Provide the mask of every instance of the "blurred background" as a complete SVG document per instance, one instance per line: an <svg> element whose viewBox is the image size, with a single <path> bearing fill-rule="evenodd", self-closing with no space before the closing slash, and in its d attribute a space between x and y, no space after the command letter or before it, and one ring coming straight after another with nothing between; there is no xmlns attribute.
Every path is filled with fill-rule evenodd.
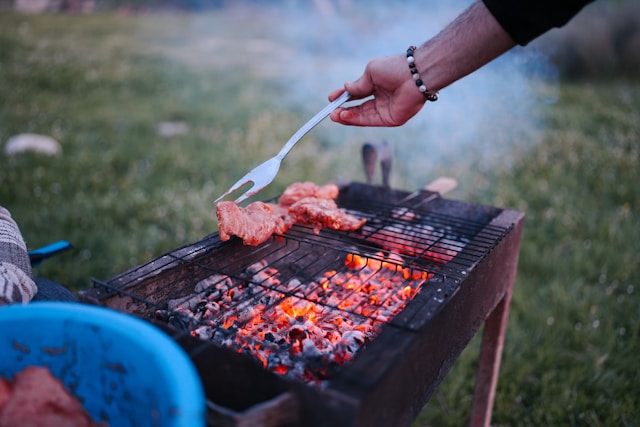
<svg viewBox="0 0 640 427"><path fill-rule="evenodd" d="M64 238L75 247L35 268L35 273L58 281L75 290L91 286L91 278L105 279L217 231L213 200L251 168L276 153L297 128L326 104L328 92L359 76L370 58L402 52L436 34L471 2L464 0L430 2L342 0L173 0L0 0L0 204L12 212L31 250ZM455 177L460 184L448 197L520 210L527 213L516 286L495 409L494 425L638 425L640 386L636 355L640 350L639 250L640 230L640 6L636 0L601 0L589 5L571 23L511 52L446 89L406 125L395 129L346 128L324 120L285 159L276 180L259 197L275 196L292 182L306 180L322 183L339 179L365 181L359 153L364 142L388 140L394 155L391 186L412 191L441 176ZM473 341L418 419L415 426L465 425L470 405L478 343Z"/></svg>

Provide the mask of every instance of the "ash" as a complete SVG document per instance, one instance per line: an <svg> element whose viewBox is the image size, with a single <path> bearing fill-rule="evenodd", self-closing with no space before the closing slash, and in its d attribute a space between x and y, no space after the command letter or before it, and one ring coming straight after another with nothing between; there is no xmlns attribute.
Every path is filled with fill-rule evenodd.
<svg viewBox="0 0 640 427"><path fill-rule="evenodd" d="M347 254L341 271L328 271L311 281L303 282L297 277L281 282L279 272L263 261L251 265L245 270L243 279L233 279L226 275L214 274L197 283L193 295L169 301L167 309L158 311L158 316L177 328L187 330L195 337L247 354L259 362L263 367L283 376L319 387L325 386L332 372L352 359L365 344L379 334L382 325L390 321L418 292L431 275L426 272L405 268L399 255L380 253L370 257Z"/></svg>

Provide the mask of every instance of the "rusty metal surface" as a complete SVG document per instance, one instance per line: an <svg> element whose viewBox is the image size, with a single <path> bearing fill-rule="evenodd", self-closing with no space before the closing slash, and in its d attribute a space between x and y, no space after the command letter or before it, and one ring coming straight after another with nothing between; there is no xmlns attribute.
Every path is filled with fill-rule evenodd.
<svg viewBox="0 0 640 427"><path fill-rule="evenodd" d="M153 321L157 310L165 309L168 299L189 295L195 282L215 272L224 272L236 277L244 266L265 258L282 269L321 270L335 265L317 264L318 260L339 259L348 252L394 251L393 242L385 242L388 230L407 236L418 249L404 255L404 264L434 273L416 297L345 365L334 371L321 389L268 372L247 355L200 340L167 324L160 325L187 350L201 375L208 398L218 407L229 408L238 420L263 403L277 401L283 394L294 396L297 421L283 421L284 425L319 426L408 426L438 386L467 344L497 307L506 302L514 281L524 214L517 212L445 199L437 194L423 191L412 193L358 183L349 183L341 187L338 204L351 213L368 218L367 227L357 232L324 231L315 236L307 227L295 227L284 237L274 238L255 248L246 247L237 239L221 243L216 232L191 245L180 248L121 274L82 293L83 301L109 306ZM495 392L500 349L485 354L478 379L490 385L480 390L484 394ZM487 346L494 349L501 344L500 331L506 321L506 314L494 322L499 335L490 334ZM489 412L494 400L490 397L475 403L475 413ZM447 252L451 241L460 243L451 259ZM405 215L409 210L413 214L408 220ZM292 262L282 262L292 256Z"/></svg>

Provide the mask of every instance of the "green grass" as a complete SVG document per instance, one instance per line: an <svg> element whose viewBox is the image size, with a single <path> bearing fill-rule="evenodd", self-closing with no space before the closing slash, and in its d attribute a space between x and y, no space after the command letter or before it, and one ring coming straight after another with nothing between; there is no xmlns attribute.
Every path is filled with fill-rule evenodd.
<svg viewBox="0 0 640 427"><path fill-rule="evenodd" d="M77 249L41 266L36 273L53 277L76 290L88 286L91 277L108 278L128 268L217 230L213 200L257 160L273 155L273 149L291 136L300 120L294 110L270 110L266 100L280 89L277 84L266 84L239 72L195 70L148 51L149 45L137 33L140 22L135 18L119 18L112 15L83 17L1 15L0 40L0 95L3 101L0 111L0 140L5 141L13 134L31 132L51 135L61 142L64 152L57 159L34 154L0 159L0 202L12 211L31 249L65 238ZM310 144L290 156L305 169L300 176L296 170L284 171L269 190L273 196L292 180L322 174L334 167L331 160L316 162L319 147ZM158 137L156 127L160 121L181 119L189 124L189 134L170 138ZM155 17L139 18L152 29L158 23Z"/></svg>
<svg viewBox="0 0 640 427"><path fill-rule="evenodd" d="M21 16L0 13L0 142L22 131L49 134L60 141L64 151L60 158L29 154L13 157L0 156L0 204L10 209L32 249L63 238L73 243L75 249L42 264L35 273L60 281L75 290L90 286L91 277L105 279L217 230L212 200L259 160L271 156L306 117L306 112L297 105L274 104L275 97L286 92L282 85L254 63L226 64L237 46L268 28L234 26L233 37L226 38L231 22L222 14L208 16L217 33L219 62L186 50L188 30L202 24L189 15L124 17L107 14L82 17L57 15ZM455 176L461 184L451 197L522 210L527 213L518 274L493 419L493 425L636 426L640 417L640 376L636 357L640 352L639 248L640 234L640 83L602 80L597 83L560 83L556 103L539 107L546 124L538 144L521 144L509 153L510 162L494 168L446 161L432 172ZM352 163L358 147L349 143L327 150L331 143L327 133L313 132L287 159L288 163L264 197L276 194L288 183L306 179L322 182L341 176L363 179ZM416 421L415 426L464 426L469 415L479 340L475 338ZM167 138L156 135L157 122L179 118L189 124L188 134ZM412 166L400 164L398 175Z"/></svg>
<svg viewBox="0 0 640 427"><path fill-rule="evenodd" d="M526 156L511 174L502 176L499 195L509 205L517 204L528 213L512 322L501 391L513 396L512 402L502 400L497 403L495 422L509 425L519 422L532 425L634 425L638 422L638 402L640 379L635 360L640 332L638 286L640 255L640 205L640 144L640 89L637 85L611 84L587 85L563 86L559 104L550 112L548 132L543 145ZM520 176L516 186L505 185L510 176ZM516 408L526 412L517 417L512 413Z"/></svg>
<svg viewBox="0 0 640 427"><path fill-rule="evenodd" d="M518 273L492 424L508 426L515 425L635 426L639 418L640 375L637 369L638 340L640 333L638 285L640 256L639 242L640 160L640 88L637 84L621 83L576 84L564 83L559 94L559 102L548 110L548 127L542 144L524 153L511 169L497 172L490 191L478 198L482 201L519 209L527 213ZM476 339L440 389L441 399L429 403L416 425L462 425L468 414L478 344Z"/></svg>

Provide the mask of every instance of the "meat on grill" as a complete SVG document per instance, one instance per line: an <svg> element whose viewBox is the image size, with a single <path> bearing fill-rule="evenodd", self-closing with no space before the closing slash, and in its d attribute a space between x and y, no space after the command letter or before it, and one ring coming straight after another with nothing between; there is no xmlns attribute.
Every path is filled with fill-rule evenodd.
<svg viewBox="0 0 640 427"><path fill-rule="evenodd" d="M294 183L287 187L283 193L279 198L279 204L282 206L290 206L299 200L308 197L313 197L319 199L327 199L332 200L336 199L339 193L339 189L336 185L331 183L320 186L312 182L306 181L307 182Z"/></svg>
<svg viewBox="0 0 640 427"><path fill-rule="evenodd" d="M284 220L280 214L276 213L270 205L259 201L251 203L245 209L239 206L234 202L224 201L217 204L216 208L216 212L219 222L219 233L221 240L225 241L230 239L233 234L241 238L245 244L252 246L256 246L265 241L278 230L281 231L285 229L285 225Z"/></svg>
<svg viewBox="0 0 640 427"><path fill-rule="evenodd" d="M69 393L64 385L56 378L50 372L46 367L29 366L15 374L13 381L0 377L0 427L30 426L45 427L98 427L107 425L95 423L76 398Z"/></svg>
<svg viewBox="0 0 640 427"><path fill-rule="evenodd" d="M313 197L306 197L299 200L289 207L289 214L296 218L297 222L311 226L316 234L324 227L336 230L350 231L359 229L366 221L349 214L339 208L334 200L328 199L321 199Z"/></svg>
<svg viewBox="0 0 640 427"><path fill-rule="evenodd" d="M242 239L246 245L256 246L267 240L274 234L285 234L295 223L299 223L311 226L316 234L323 228L348 231L360 228L367 221L349 214L338 207L334 200L338 195L338 187L333 184L319 186L311 182L293 183L284 191L277 204L257 201L250 204L244 208L240 207L234 202L224 201L217 204L216 213L218 219L220 240L227 241L234 235Z"/></svg>

